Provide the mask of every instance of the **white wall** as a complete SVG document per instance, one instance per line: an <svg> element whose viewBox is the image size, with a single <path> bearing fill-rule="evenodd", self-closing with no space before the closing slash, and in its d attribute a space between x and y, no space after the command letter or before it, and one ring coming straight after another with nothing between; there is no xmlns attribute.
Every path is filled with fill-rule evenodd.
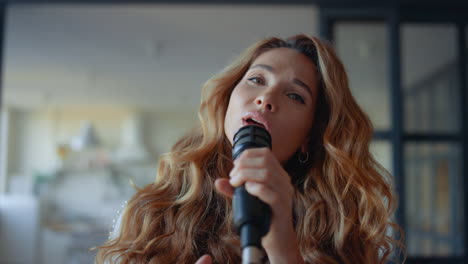
<svg viewBox="0 0 468 264"><path fill-rule="evenodd" d="M54 171L60 163L56 151L58 144L69 143L72 138L77 135L84 120L88 120L92 122L103 147L113 151L119 146L123 122L138 110L119 108L75 109L57 109L23 110L12 109L11 113L10 145L8 159L9 175L24 175L31 179L35 173L49 173ZM196 109L192 112L154 112L148 111L142 112L144 119L144 137L143 141L156 162L158 155L168 151L178 138L191 129L196 121Z"/></svg>
<svg viewBox="0 0 468 264"><path fill-rule="evenodd" d="M34 174L51 172L56 167L58 161L55 154L54 137L54 123L53 112L48 110L34 111L27 111L15 109L11 109L10 124L10 131L8 163L9 176L14 176L22 178L21 182L25 183L24 189L32 190L33 178Z"/></svg>

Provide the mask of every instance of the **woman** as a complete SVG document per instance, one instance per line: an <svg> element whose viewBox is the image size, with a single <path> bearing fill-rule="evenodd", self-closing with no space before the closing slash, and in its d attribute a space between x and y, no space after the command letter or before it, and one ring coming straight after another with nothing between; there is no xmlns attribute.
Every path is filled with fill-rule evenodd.
<svg viewBox="0 0 468 264"><path fill-rule="evenodd" d="M389 228L399 229L390 219L395 207L388 174L373 158L369 151L372 129L371 123L352 97L344 67L331 47L315 37L298 35L287 39L269 38L261 41L248 48L234 63L205 83L203 90L203 99L199 111L200 126L179 140L168 153L161 157L156 181L140 190L128 203L122 218L122 224L118 236L101 247L96 258L97 262L140 263L200 263L240 263L239 237L233 231L231 200L234 187L245 184L247 191L272 207L272 219L269 233L261 240L270 263L385 263L399 243L390 236ZM272 135L272 150L265 148L249 149L233 162L231 154L233 134L247 123L265 127Z"/></svg>

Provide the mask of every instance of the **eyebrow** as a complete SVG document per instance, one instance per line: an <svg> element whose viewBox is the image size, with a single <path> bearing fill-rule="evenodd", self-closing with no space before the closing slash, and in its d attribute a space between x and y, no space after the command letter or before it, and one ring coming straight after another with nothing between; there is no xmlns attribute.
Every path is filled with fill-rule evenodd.
<svg viewBox="0 0 468 264"><path fill-rule="evenodd" d="M305 89L307 93L309 93L310 96L313 97L312 91L311 91L310 87L300 80L296 78L294 78L293 82L297 85ZM264 69L272 73L275 73L275 69L272 66L264 64L257 64L253 66L249 69L260 68Z"/></svg>

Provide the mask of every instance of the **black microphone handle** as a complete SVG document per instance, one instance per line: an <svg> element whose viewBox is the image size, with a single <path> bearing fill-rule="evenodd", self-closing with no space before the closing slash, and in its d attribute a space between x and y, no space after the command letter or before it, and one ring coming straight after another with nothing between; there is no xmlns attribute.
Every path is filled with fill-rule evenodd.
<svg viewBox="0 0 468 264"><path fill-rule="evenodd" d="M244 185L239 187L235 188L233 199L234 220L234 224L241 239L241 247L244 248L248 246L255 246L261 249L261 238L268 233L271 219L271 208L265 203L256 197L248 193Z"/></svg>
<svg viewBox="0 0 468 264"><path fill-rule="evenodd" d="M261 263L263 256L261 249L261 238L267 234L269 230L272 212L270 206L265 203L256 197L248 193L244 186L235 188L233 199L234 225L237 232L240 236L241 242L241 247L243 250L243 263L248 263L252 264ZM271 148L271 137L267 130L261 127L253 125L249 125L241 128L234 136L233 145L233 157L234 161L244 150L251 148L266 147Z"/></svg>

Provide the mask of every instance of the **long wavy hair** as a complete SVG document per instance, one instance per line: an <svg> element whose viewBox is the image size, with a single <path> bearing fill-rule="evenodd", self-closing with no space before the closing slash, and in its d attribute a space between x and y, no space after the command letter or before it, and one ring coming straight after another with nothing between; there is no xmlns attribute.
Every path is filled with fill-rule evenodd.
<svg viewBox="0 0 468 264"><path fill-rule="evenodd" d="M214 263L240 263L239 237L233 231L231 199L220 194L215 190L214 181L218 178L227 178L232 167L231 144L225 135L224 121L231 93L256 58L263 53L274 48L292 48L305 55L313 61L320 77L318 83L319 90L308 150L311 154L307 164L300 164L295 153L284 167L291 176L295 189L293 219L301 253L306 263L385 263L402 248L401 241L395 238L395 232L400 230L391 218L396 206L390 175L373 157L369 151L373 130L370 120L358 105L350 92L348 78L343 65L330 45L315 37L300 34L286 39L268 38L255 43L231 64L204 84L199 112L199 125L177 142L169 152L160 157L156 181L138 190L128 203L123 214L121 227L117 236L100 246L96 258L96 263L193 263L204 254L211 254Z"/></svg>

